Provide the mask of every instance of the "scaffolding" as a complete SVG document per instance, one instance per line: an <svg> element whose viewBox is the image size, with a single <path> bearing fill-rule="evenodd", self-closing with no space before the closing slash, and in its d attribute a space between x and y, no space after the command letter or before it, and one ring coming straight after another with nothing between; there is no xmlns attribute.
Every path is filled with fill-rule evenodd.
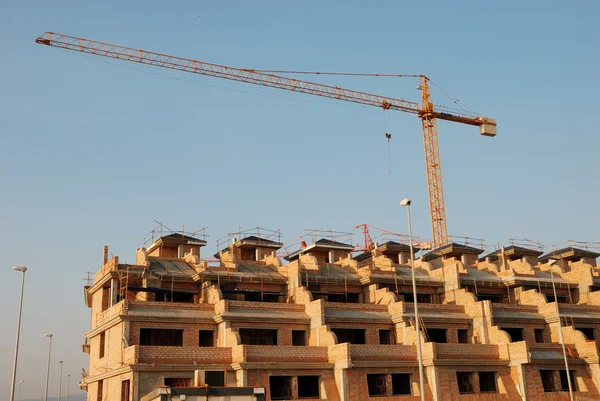
<svg viewBox="0 0 600 401"><path fill-rule="evenodd" d="M226 234L226 235L218 239L216 245L217 249L217 253L219 253L227 248L239 240L250 237L255 237L256 242L265 241L281 243L282 232L279 229L275 230L265 229L267 228L256 227L244 230L238 227L238 231Z"/></svg>
<svg viewBox="0 0 600 401"><path fill-rule="evenodd" d="M583 241L569 240L564 242L556 244L551 245L552 252L558 251L558 250L566 248L575 248L584 250L592 252L596 252L600 253L600 241L595 242L593 241Z"/></svg>
<svg viewBox="0 0 600 401"><path fill-rule="evenodd" d="M189 237L205 241L208 237L206 231L208 227L204 227L198 230L192 231L185 231L185 225L182 225L181 230L173 230L168 227L162 223L156 220L154 220L158 225L142 238L142 247L147 248L157 240L164 236L175 234L180 235L183 237Z"/></svg>

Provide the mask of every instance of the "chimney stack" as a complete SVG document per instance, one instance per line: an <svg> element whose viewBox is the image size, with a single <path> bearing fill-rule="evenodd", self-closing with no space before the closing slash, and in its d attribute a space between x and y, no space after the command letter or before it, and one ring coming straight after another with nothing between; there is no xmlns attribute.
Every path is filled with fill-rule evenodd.
<svg viewBox="0 0 600 401"><path fill-rule="evenodd" d="M103 267L108 261L108 246L104 246L103 251Z"/></svg>

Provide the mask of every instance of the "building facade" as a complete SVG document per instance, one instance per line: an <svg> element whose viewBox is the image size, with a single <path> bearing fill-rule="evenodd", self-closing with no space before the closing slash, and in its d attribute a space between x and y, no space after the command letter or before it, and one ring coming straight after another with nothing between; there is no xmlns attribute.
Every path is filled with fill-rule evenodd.
<svg viewBox="0 0 600 401"><path fill-rule="evenodd" d="M420 401L416 338L409 246L391 240L357 256L353 246L330 239L318 239L281 259L276 252L283 244L258 234L232 240L215 255L218 259L210 263L200 257L205 240L182 234L169 234L152 241L148 247L137 249L135 265L121 264L118 257L104 257L103 265L85 289L85 303L91 310L91 325L82 349L89 354L90 363L80 385L87 392L89 401L111 400L137 401L164 388L192 387L198 383L212 387L264 387L266 400L326 400L357 401L370 400ZM579 400L599 399L600 273L596 260L599 254L570 246L546 255L536 250L513 245L486 255L476 247L454 243L430 252L422 252L415 262L426 398L433 401L502 400L551 401L568 400L568 378ZM566 372L559 336L559 308L569 366ZM554 278L557 297L551 287Z"/></svg>

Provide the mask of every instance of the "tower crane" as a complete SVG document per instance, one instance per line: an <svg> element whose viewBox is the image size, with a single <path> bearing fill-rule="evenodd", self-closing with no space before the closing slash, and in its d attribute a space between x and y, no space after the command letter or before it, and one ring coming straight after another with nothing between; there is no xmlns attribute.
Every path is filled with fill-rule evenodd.
<svg viewBox="0 0 600 401"><path fill-rule="evenodd" d="M413 75L420 79L421 103L392 98L353 90L275 75L261 70L243 69L183 58L76 37L51 32L47 32L34 40L39 44L126 61L187 72L269 87L383 108L385 110L395 110L417 115L422 120L422 126L432 230L432 240L434 249L446 245L448 240L436 119L445 120L479 127L481 136L496 136L496 123L494 119L481 116L469 111L458 111L441 106L435 108L430 95L429 78L424 75Z"/></svg>

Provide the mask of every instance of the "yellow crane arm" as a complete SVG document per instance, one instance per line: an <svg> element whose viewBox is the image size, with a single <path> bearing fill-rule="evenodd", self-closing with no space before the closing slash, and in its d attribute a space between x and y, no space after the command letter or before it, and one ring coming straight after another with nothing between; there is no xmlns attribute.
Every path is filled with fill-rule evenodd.
<svg viewBox="0 0 600 401"><path fill-rule="evenodd" d="M241 69L188 59L71 36L50 32L46 32L35 40L39 44L132 62L253 84L356 103L415 114L421 118L424 138L426 166L434 247L445 246L448 242L437 134L435 119L447 120L480 127L480 134L488 136L496 136L496 120L472 114L441 109L441 111L435 110L429 94L428 79L424 74L419 76L422 80L422 104L413 102L332 86L275 75L250 69Z"/></svg>

